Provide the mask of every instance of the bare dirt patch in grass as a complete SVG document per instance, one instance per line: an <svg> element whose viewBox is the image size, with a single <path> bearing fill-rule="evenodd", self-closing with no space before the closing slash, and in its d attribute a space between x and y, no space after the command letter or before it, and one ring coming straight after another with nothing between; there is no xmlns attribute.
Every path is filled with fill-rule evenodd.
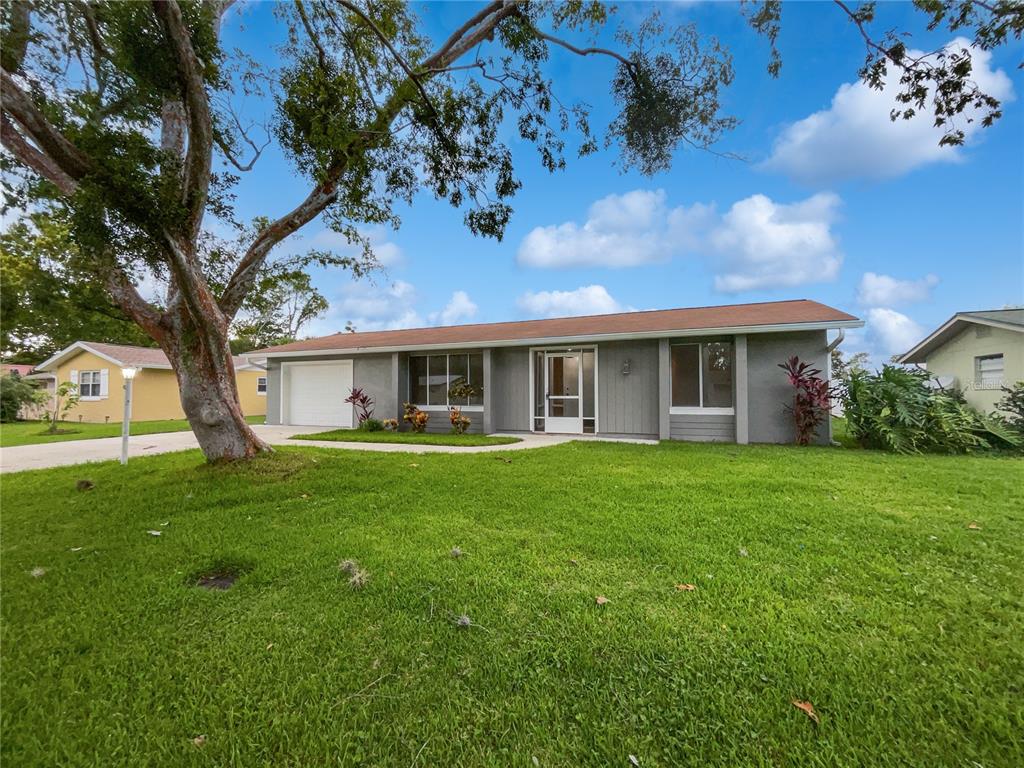
<svg viewBox="0 0 1024 768"><path fill-rule="evenodd" d="M238 579L253 568L252 563L236 560L220 560L193 572L186 581L189 585L206 589L224 591L232 588Z"/></svg>

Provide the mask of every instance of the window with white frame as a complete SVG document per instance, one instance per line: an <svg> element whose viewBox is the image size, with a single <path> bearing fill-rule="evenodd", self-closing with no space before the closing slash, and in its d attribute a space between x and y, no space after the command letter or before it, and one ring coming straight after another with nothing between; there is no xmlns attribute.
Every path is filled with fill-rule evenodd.
<svg viewBox="0 0 1024 768"><path fill-rule="evenodd" d="M101 372L98 370L82 371L79 373L78 386L78 394L83 398L99 398L101 395Z"/></svg>
<svg viewBox="0 0 1024 768"><path fill-rule="evenodd" d="M979 389L998 389L1003 385L1004 373L1004 358L1002 354L980 356L975 358L975 386Z"/></svg>
<svg viewBox="0 0 1024 768"><path fill-rule="evenodd" d="M483 353L461 353L420 356L410 356L409 361L409 390L411 403L420 407L478 407L483 405Z"/></svg>
<svg viewBox="0 0 1024 768"><path fill-rule="evenodd" d="M267 391L267 377L260 376L262 377L257 377L257 395L266 395Z"/></svg>
<svg viewBox="0 0 1024 768"><path fill-rule="evenodd" d="M733 344L729 342L674 343L671 347L671 371L672 409L730 409L734 408L733 397Z"/></svg>

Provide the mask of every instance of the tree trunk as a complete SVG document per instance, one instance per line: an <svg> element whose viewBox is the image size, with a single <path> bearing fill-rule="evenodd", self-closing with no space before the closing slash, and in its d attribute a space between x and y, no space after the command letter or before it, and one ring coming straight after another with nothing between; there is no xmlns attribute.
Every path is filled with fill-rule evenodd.
<svg viewBox="0 0 1024 768"><path fill-rule="evenodd" d="M245 419L240 406L232 356L226 334L217 349L211 349L197 338L195 329L179 329L166 340L164 349L177 376L182 407L206 459L211 462L244 459L272 449L251 430Z"/></svg>

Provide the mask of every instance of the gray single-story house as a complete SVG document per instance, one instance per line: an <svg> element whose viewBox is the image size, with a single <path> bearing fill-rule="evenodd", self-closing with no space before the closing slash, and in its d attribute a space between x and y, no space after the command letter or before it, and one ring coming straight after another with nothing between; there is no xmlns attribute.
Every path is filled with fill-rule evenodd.
<svg viewBox="0 0 1024 768"><path fill-rule="evenodd" d="M780 364L794 354L829 374L828 330L862 327L861 319L811 300L792 301L647 311L577 317L372 332L339 333L252 352L246 356L267 360L267 423L333 427L354 427L353 407L344 401L353 387L362 388L375 399L375 418L402 418L403 403L412 403L431 415L427 431L449 432L448 408L455 405L472 420L472 433L542 432L725 442L789 442L794 438L792 420L785 410L793 395ZM829 430L823 430L822 443L830 439Z"/></svg>

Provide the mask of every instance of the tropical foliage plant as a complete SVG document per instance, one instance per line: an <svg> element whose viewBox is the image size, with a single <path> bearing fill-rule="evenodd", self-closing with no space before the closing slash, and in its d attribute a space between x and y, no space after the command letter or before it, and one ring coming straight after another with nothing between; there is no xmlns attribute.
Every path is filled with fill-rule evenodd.
<svg viewBox="0 0 1024 768"><path fill-rule="evenodd" d="M358 425L361 425L373 416L375 400L361 388L352 388L349 395L344 402L351 404L355 409Z"/></svg>
<svg viewBox="0 0 1024 768"><path fill-rule="evenodd" d="M831 409L832 391L828 381L820 376L822 370L812 367L811 363L803 362L796 356L792 356L784 363L779 365L786 373L793 390L793 403L786 406L786 410L791 413L794 421L796 444L809 445L817 435L819 426L829 418Z"/></svg>
<svg viewBox="0 0 1024 768"><path fill-rule="evenodd" d="M452 433L460 435L465 433L471 425L471 419L463 414L460 408L452 406L449 410L449 416L452 429Z"/></svg>
<svg viewBox="0 0 1024 768"><path fill-rule="evenodd" d="M409 425L413 432L421 433L425 431L430 418L429 414L419 409L417 406L410 403L403 403L403 421Z"/></svg>
<svg viewBox="0 0 1024 768"><path fill-rule="evenodd" d="M1018 381L1011 387L1002 387L1001 390L1005 393L1003 398L996 405L998 410L1007 414L1006 419L1007 423L1024 437L1024 381Z"/></svg>
<svg viewBox="0 0 1024 768"><path fill-rule="evenodd" d="M1014 449L1021 447L1022 439L1002 419L981 414L967 405L960 393L931 386L927 371L886 364L879 372L854 371L844 387L843 402L849 434L863 446L903 453L964 453L995 449Z"/></svg>
<svg viewBox="0 0 1024 768"><path fill-rule="evenodd" d="M47 432L54 434L58 432L58 425L79 402L80 398L77 386L69 381L56 385L50 410L48 411L47 420L49 424Z"/></svg>

